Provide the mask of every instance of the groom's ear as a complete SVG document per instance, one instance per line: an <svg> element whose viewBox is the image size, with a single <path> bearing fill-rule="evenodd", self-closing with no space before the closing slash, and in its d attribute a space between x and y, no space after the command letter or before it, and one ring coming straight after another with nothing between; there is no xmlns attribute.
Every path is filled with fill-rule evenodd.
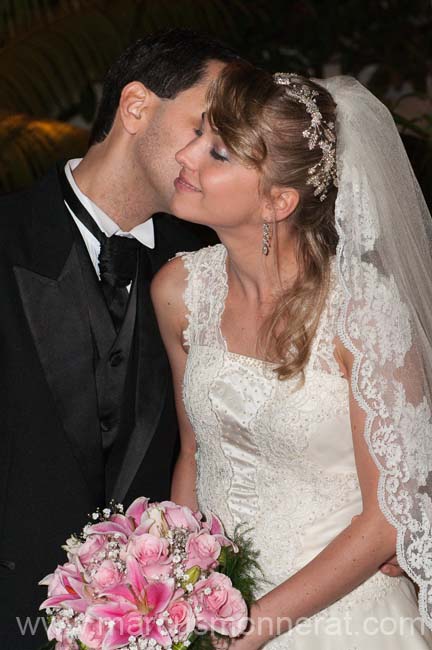
<svg viewBox="0 0 432 650"><path fill-rule="evenodd" d="M264 209L264 220L270 222L275 221L277 222L282 221L289 217L296 209L299 203L300 198L299 193L295 188L285 188L273 187L271 190L269 195L265 202Z"/></svg>
<svg viewBox="0 0 432 650"><path fill-rule="evenodd" d="M122 90L119 103L118 113L124 128L129 134L133 135L143 128L143 122L147 121L150 111L149 109L153 106L156 95L145 86L145 85L138 81L133 81L126 85Z"/></svg>

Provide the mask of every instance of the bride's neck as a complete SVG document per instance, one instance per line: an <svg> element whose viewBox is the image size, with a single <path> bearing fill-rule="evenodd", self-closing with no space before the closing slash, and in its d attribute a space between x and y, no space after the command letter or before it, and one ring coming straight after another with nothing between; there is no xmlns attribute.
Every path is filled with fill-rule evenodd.
<svg viewBox="0 0 432 650"><path fill-rule="evenodd" d="M228 276L230 285L236 284L246 297L259 303L271 300L281 287L293 280L296 276L298 268L295 249L295 240L285 224L277 227L277 232L273 231L270 243L269 253L266 257L262 252L262 227L251 228L249 232L217 233L228 252Z"/></svg>

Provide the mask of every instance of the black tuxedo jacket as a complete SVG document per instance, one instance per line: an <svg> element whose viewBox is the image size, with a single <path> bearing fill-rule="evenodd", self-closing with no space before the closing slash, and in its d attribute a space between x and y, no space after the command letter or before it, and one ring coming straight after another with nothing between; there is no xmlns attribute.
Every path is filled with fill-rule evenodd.
<svg viewBox="0 0 432 650"><path fill-rule="evenodd" d="M46 597L46 588L38 587L37 582L67 558L60 547L72 532L78 532L87 521L87 515L113 498L127 505L140 494L158 500L168 498L171 473L176 454L177 432L170 371L149 297L149 283L137 284L137 314L126 380L127 407L123 411L123 431L106 461L102 452L100 422L97 403L88 300L77 253L76 228L64 204L56 169L30 190L0 198L0 348L1 352L0 399L0 644L1 650L32 650L39 647L45 638L42 619L37 620L39 603ZM179 250L193 250L207 242L169 215L155 215L156 250L150 261L154 272Z"/></svg>

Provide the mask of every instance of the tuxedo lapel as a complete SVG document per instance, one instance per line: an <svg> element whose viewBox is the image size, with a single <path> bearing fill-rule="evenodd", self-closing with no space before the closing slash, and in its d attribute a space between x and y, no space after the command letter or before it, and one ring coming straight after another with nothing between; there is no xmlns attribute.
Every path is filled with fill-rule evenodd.
<svg viewBox="0 0 432 650"><path fill-rule="evenodd" d="M49 189L42 201L36 201L30 230L32 235L26 257L13 268L24 310L44 374L65 432L90 487L99 493L103 472L93 364L93 349L85 288L78 256L71 227L71 220L60 194L56 175L52 175L48 180Z"/></svg>

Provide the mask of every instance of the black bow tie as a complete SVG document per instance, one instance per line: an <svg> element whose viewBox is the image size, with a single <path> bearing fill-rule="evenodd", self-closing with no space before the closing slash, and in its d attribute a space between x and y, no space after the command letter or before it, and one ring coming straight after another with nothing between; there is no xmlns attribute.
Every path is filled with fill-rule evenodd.
<svg viewBox="0 0 432 650"><path fill-rule="evenodd" d="M135 279L138 261L138 253L141 245L135 238L114 235L108 238L100 229L92 217L73 191L64 171L61 172L60 179L64 198L74 214L95 237L100 242L99 265L100 279L107 306L111 314L116 330L119 330L125 314L129 295L126 287Z"/></svg>

